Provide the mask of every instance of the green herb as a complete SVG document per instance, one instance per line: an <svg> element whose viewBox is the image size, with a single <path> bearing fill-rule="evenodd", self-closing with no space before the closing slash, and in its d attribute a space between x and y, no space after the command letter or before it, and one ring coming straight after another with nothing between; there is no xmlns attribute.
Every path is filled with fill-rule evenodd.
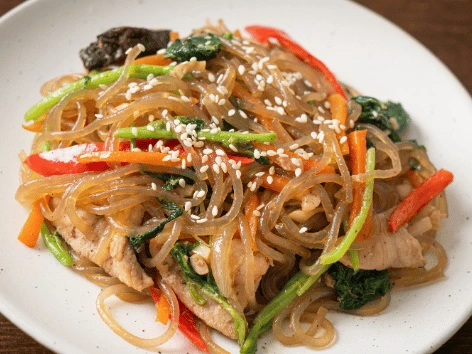
<svg viewBox="0 0 472 354"><path fill-rule="evenodd" d="M185 80L193 79L194 77L195 76L191 73L187 73L183 75L182 79Z"/></svg>
<svg viewBox="0 0 472 354"><path fill-rule="evenodd" d="M221 295L212 275L208 274L204 277L197 274L189 262L190 253L198 244L191 245L187 242L184 243L177 241L170 253L181 268L183 273L183 277L187 284L190 284L194 291L196 291L195 286L204 295L220 304L231 316L233 320L235 330L240 344L244 342L246 331L246 321L229 303L226 298ZM197 301L200 295L197 291ZM195 301L195 292L192 296Z"/></svg>
<svg viewBox="0 0 472 354"><path fill-rule="evenodd" d="M421 168L421 165L419 161L415 158L410 158L408 161L408 163L412 170L416 170Z"/></svg>
<svg viewBox="0 0 472 354"><path fill-rule="evenodd" d="M336 282L334 286L340 303L340 307L345 310L355 310L360 308L370 301L377 297L386 295L392 286L389 279L387 270L378 271L374 270L359 270L355 271L351 268L345 266L338 262L332 266L329 272Z"/></svg>
<svg viewBox="0 0 472 354"><path fill-rule="evenodd" d="M83 77L79 80L62 87L46 96L34 105L26 112L24 117L25 121L36 120L38 119L51 108L55 105L66 95L70 93L84 88L87 89L96 88L103 84L108 85L116 81L122 73L123 68L118 68L116 69L102 72L96 75ZM167 75L175 68L171 66L139 65L130 65L129 77L134 78L146 79L149 74L152 74L156 76Z"/></svg>
<svg viewBox="0 0 472 354"><path fill-rule="evenodd" d="M267 330L271 327L273 318L277 315L297 297L302 295L305 291L309 289L330 266L329 265L323 267L317 274L309 276L300 271L291 278L282 289L257 315L241 348L240 353L243 354L252 354L256 352L257 348L257 339Z"/></svg>
<svg viewBox="0 0 472 354"><path fill-rule="evenodd" d="M262 165L269 165L270 161L268 157L264 156L260 156L259 158L255 158L254 153L255 148L251 143L242 141L238 141L235 145L238 150L238 154L245 155L253 157L255 161Z"/></svg>
<svg viewBox="0 0 472 354"><path fill-rule="evenodd" d="M47 248L54 256L61 263L66 266L71 266L74 262L68 251L64 247L61 240L60 234L56 230L52 235L47 225L43 222L40 232L44 243Z"/></svg>
<svg viewBox="0 0 472 354"><path fill-rule="evenodd" d="M168 202L163 200L159 200L162 206L169 211L167 219L163 221L150 230L140 235L134 236L128 236L130 244L131 244L135 251L137 251L145 241L153 238L163 230L166 224L177 218L183 214L183 209L176 204L172 202Z"/></svg>
<svg viewBox="0 0 472 354"><path fill-rule="evenodd" d="M167 49L164 57L181 62L188 61L193 57L200 61L212 59L216 57L220 49L221 41L213 34L205 34L197 36L191 36L183 42L179 39L175 40Z"/></svg>
<svg viewBox="0 0 472 354"><path fill-rule="evenodd" d="M222 36L225 38L229 40L232 40L233 38L233 33L229 32L228 33L224 33Z"/></svg>
<svg viewBox="0 0 472 354"><path fill-rule="evenodd" d="M195 131L198 132L202 129L203 129L205 124L203 120L202 119L194 118L190 118L186 116L178 116L174 117L174 120L178 119L182 125L183 124L187 125L190 124L195 124L196 126Z"/></svg>
<svg viewBox="0 0 472 354"><path fill-rule="evenodd" d="M381 129L390 131L390 137L392 141L397 142L402 141L398 133L405 129L410 120L409 116L400 103L396 103L388 101L384 103L372 97L364 96L358 96L351 99L362 106L362 112L357 122L371 124L376 126ZM395 119L396 125L394 122Z"/></svg>

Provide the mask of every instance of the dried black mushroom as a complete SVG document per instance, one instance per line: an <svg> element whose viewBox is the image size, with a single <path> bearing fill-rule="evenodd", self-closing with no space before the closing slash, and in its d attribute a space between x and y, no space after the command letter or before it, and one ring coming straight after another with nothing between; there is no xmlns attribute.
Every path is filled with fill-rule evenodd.
<svg viewBox="0 0 472 354"><path fill-rule="evenodd" d="M112 65L122 65L126 58L126 51L130 48L140 43L145 46L145 51L139 56L143 56L155 54L159 49L166 48L170 38L170 30L151 30L143 28L129 27L112 28L105 32L97 36L97 41L91 43L88 47L81 50L80 55L86 69L90 70L99 69Z"/></svg>

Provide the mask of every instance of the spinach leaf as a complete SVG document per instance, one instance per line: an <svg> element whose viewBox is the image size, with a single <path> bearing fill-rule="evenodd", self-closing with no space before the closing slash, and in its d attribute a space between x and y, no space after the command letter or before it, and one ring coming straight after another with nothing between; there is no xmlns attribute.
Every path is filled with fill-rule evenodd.
<svg viewBox="0 0 472 354"><path fill-rule="evenodd" d="M182 43L179 38L171 44L167 49L164 55L166 58L170 58L179 62L189 61L193 57L200 61L203 60L208 60L216 57L220 49L221 42L219 38L213 34L205 34L197 36L191 36Z"/></svg>
<svg viewBox="0 0 472 354"><path fill-rule="evenodd" d="M163 230L166 224L177 218L183 214L183 209L173 202L169 202L164 200L159 200L163 207L169 211L167 218L163 221L150 230L140 235L134 236L128 236L130 243L136 252L144 242L153 238Z"/></svg>
<svg viewBox="0 0 472 354"><path fill-rule="evenodd" d="M378 271L374 270L358 270L356 271L337 262L330 268L329 273L336 281L334 288L337 293L341 308L345 310L354 310L360 308L373 299L380 296L384 296L392 287L389 279L387 270Z"/></svg>
<svg viewBox="0 0 472 354"><path fill-rule="evenodd" d="M179 180L183 178L186 184L193 185L194 181L190 178L176 174L171 174L152 172L147 171L143 169L141 169L141 173L163 181L165 182L165 183L163 187L164 190L169 191L175 189L179 184Z"/></svg>
<svg viewBox="0 0 472 354"><path fill-rule="evenodd" d="M232 305L228 301L225 297L222 296L211 273L207 274L205 277L197 274L189 262L190 252L199 244L197 243L192 245L187 242L183 242L177 241L170 252L171 255L182 269L183 274L183 278L189 288L190 293L195 301L199 304L203 305L201 296L197 291L197 289L204 295L220 304L231 316L233 320L235 330L238 338L238 342L242 344L245 338L246 332L246 321Z"/></svg>
<svg viewBox="0 0 472 354"><path fill-rule="evenodd" d="M390 132L389 136L393 142L397 142L402 141L398 133L406 128L410 120L409 116L400 103L396 103L388 101L384 103L375 98L366 96L358 96L351 99L362 106L362 112L357 122L370 124L374 125L383 130L389 130Z"/></svg>

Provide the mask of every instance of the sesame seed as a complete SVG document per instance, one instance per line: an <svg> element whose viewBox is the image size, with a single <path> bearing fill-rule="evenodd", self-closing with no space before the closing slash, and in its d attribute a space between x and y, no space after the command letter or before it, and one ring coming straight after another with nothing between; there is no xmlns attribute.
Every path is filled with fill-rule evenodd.
<svg viewBox="0 0 472 354"><path fill-rule="evenodd" d="M235 110L233 109L232 109L228 111L228 116L230 116L230 117L234 115L235 114Z"/></svg>
<svg viewBox="0 0 472 354"><path fill-rule="evenodd" d="M196 196L197 198L201 198L202 197L206 195L204 194L206 194L204 190L200 190L200 192L199 190Z"/></svg>
<svg viewBox="0 0 472 354"><path fill-rule="evenodd" d="M250 47L246 49L246 54L250 54L254 52L255 48L254 47Z"/></svg>
<svg viewBox="0 0 472 354"><path fill-rule="evenodd" d="M134 136L138 136L138 129L136 127L132 127L131 130L131 131Z"/></svg>
<svg viewBox="0 0 472 354"><path fill-rule="evenodd" d="M221 156L225 156L225 152L224 151L220 149L216 149L216 151L215 151L217 155Z"/></svg>
<svg viewBox="0 0 472 354"><path fill-rule="evenodd" d="M192 162L192 155L190 154L187 155L187 160L189 163Z"/></svg>
<svg viewBox="0 0 472 354"><path fill-rule="evenodd" d="M269 99L265 99L264 102L265 105L271 107L272 105L272 104Z"/></svg>
<svg viewBox="0 0 472 354"><path fill-rule="evenodd" d="M269 173L270 175L274 175L275 173L275 167L273 166L272 165L269 169Z"/></svg>
<svg viewBox="0 0 472 354"><path fill-rule="evenodd" d="M153 181L151 184L151 188L155 191L157 190L157 186Z"/></svg>
<svg viewBox="0 0 472 354"><path fill-rule="evenodd" d="M241 116L242 117L245 119L249 118L248 117L246 113L244 111L240 110L239 109L239 113Z"/></svg>
<svg viewBox="0 0 472 354"><path fill-rule="evenodd" d="M280 97L276 96L275 95L274 99L277 105L282 105L282 99Z"/></svg>
<svg viewBox="0 0 472 354"><path fill-rule="evenodd" d="M273 80L273 76L271 75L269 75L266 81L268 85L269 84L272 84L274 79Z"/></svg>
<svg viewBox="0 0 472 354"><path fill-rule="evenodd" d="M185 211L190 211L192 203L190 201L186 201L184 205Z"/></svg>
<svg viewBox="0 0 472 354"><path fill-rule="evenodd" d="M186 184L185 180L183 178L179 179L179 183L178 181L180 187L183 188L185 188ZM184 159L183 161L185 161Z"/></svg>
<svg viewBox="0 0 472 354"><path fill-rule="evenodd" d="M157 52L157 54L164 54L166 52L166 48L161 48L163 49L159 49Z"/></svg>
<svg viewBox="0 0 472 354"><path fill-rule="evenodd" d="M257 210L261 210L265 205L265 203L263 203L259 205L256 209Z"/></svg>
<svg viewBox="0 0 472 354"><path fill-rule="evenodd" d="M221 170L225 173L229 172L228 171L228 170L227 166L225 162L222 162L220 168L221 166Z"/></svg>
<svg viewBox="0 0 472 354"><path fill-rule="evenodd" d="M164 161L169 161L172 157L169 155L168 155L164 157L163 160Z"/></svg>
<svg viewBox="0 0 472 354"><path fill-rule="evenodd" d="M259 150L257 149L255 149L254 152L254 158L259 159L261 156L261 154Z"/></svg>
<svg viewBox="0 0 472 354"><path fill-rule="evenodd" d="M241 177L241 171L240 170L236 170L236 175L237 179L240 179Z"/></svg>
<svg viewBox="0 0 472 354"><path fill-rule="evenodd" d="M311 132L310 134L313 139L317 139L317 132L313 132L315 131Z"/></svg>
<svg viewBox="0 0 472 354"><path fill-rule="evenodd" d="M225 99L221 99L218 101L218 105L222 106L223 105L227 102L226 101Z"/></svg>
<svg viewBox="0 0 472 354"><path fill-rule="evenodd" d="M292 165L293 164L296 166L300 166L300 160L296 158L291 158Z"/></svg>
<svg viewBox="0 0 472 354"><path fill-rule="evenodd" d="M206 164L204 167L203 165L200 169L200 172L203 173L205 173L209 168L208 164L207 166Z"/></svg>
<svg viewBox="0 0 472 354"><path fill-rule="evenodd" d="M255 183L253 183L250 188L251 191L255 191L256 187L257 189L257 184Z"/></svg>
<svg viewBox="0 0 472 354"><path fill-rule="evenodd" d="M218 164L214 164L213 163L212 168L216 174L219 174L220 172L220 168Z"/></svg>
<svg viewBox="0 0 472 354"><path fill-rule="evenodd" d="M182 169L186 169L187 160L186 159L182 159L181 161L181 165Z"/></svg>
<svg viewBox="0 0 472 354"><path fill-rule="evenodd" d="M302 227L299 231L299 233L304 233L308 230L307 227Z"/></svg>
<svg viewBox="0 0 472 354"><path fill-rule="evenodd" d="M284 107L277 107L277 111L280 115L284 115L285 113L284 109L282 108Z"/></svg>
<svg viewBox="0 0 472 354"><path fill-rule="evenodd" d="M273 177L269 175L268 177L267 175L267 179L266 179L268 184L272 184L273 182Z"/></svg>
<svg viewBox="0 0 472 354"><path fill-rule="evenodd" d="M253 213L255 216L261 216L261 212L258 210L254 210Z"/></svg>
<svg viewBox="0 0 472 354"><path fill-rule="evenodd" d="M191 102L191 100L186 96L181 96L181 100L185 102Z"/></svg>
<svg viewBox="0 0 472 354"><path fill-rule="evenodd" d="M214 74L213 73L209 73L208 76L208 80L211 82L215 82L216 79Z"/></svg>
<svg viewBox="0 0 472 354"><path fill-rule="evenodd" d="M132 95L130 91L127 91L125 95L125 97L129 102L132 98Z"/></svg>
<svg viewBox="0 0 472 354"><path fill-rule="evenodd" d="M191 219L198 220L201 218L197 215L192 214L191 216L190 214Z"/></svg>
<svg viewBox="0 0 472 354"><path fill-rule="evenodd" d="M277 66L272 64L271 64L267 66L269 70L270 69L277 69Z"/></svg>
<svg viewBox="0 0 472 354"><path fill-rule="evenodd" d="M284 149L282 148L278 148L277 150L277 154L280 155L284 153Z"/></svg>
<svg viewBox="0 0 472 354"><path fill-rule="evenodd" d="M346 142L347 141L347 137L345 136L344 136L340 138L339 142L342 144Z"/></svg>
<svg viewBox="0 0 472 354"><path fill-rule="evenodd" d="M241 75L243 75L245 71L245 69L244 65L239 65L238 69L238 73Z"/></svg>
<svg viewBox="0 0 472 354"><path fill-rule="evenodd" d="M228 145L231 150L235 152L238 152L238 149L232 144L230 144Z"/></svg>
<svg viewBox="0 0 472 354"><path fill-rule="evenodd" d="M292 150L294 150L298 148L299 146L299 144L295 144L297 143L290 145L289 149Z"/></svg>
<svg viewBox="0 0 472 354"><path fill-rule="evenodd" d="M297 177L301 175L302 171L302 169L300 168L296 168L295 171L295 176Z"/></svg>
<svg viewBox="0 0 472 354"><path fill-rule="evenodd" d="M260 177L264 175L265 173L266 172L262 171L255 174L256 177Z"/></svg>
<svg viewBox="0 0 472 354"><path fill-rule="evenodd" d="M213 216L217 216L218 214L218 207L216 206L215 205L212 209L212 214Z"/></svg>
<svg viewBox="0 0 472 354"><path fill-rule="evenodd" d="M209 155L206 155L202 156L202 163L204 163L208 162L209 157L207 156Z"/></svg>

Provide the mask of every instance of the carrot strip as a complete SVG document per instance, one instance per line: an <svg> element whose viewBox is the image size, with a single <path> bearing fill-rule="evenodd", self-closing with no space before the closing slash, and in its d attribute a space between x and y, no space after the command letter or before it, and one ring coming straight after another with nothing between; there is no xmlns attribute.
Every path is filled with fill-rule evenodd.
<svg viewBox="0 0 472 354"><path fill-rule="evenodd" d="M366 145L366 130L359 130L351 133L347 136L347 140L349 147L352 174L355 175L366 172L366 156L367 152ZM355 182L353 188L353 201L351 206L348 224L350 229L352 227L354 220L360 213L363 201L363 196L365 188L365 183ZM371 206L367 215L367 217L361 229L356 237L356 241L363 241L369 239L372 233L372 206Z"/></svg>
<svg viewBox="0 0 472 354"><path fill-rule="evenodd" d="M181 166L181 160L178 161L164 160L168 154L158 152L114 151L104 151L100 152L90 152L78 156L78 162L83 163L98 162L121 163L138 163L152 165L156 166L177 167ZM191 163L187 162L187 166L191 165ZM185 158L182 154L179 156Z"/></svg>
<svg viewBox="0 0 472 354"><path fill-rule="evenodd" d="M178 40L180 36L179 37L179 32L170 32L170 42L174 42L177 38Z"/></svg>
<svg viewBox="0 0 472 354"><path fill-rule="evenodd" d="M441 193L453 180L454 177L452 173L446 170L441 169L425 180L405 197L402 201L394 210L389 219L389 225L392 232L396 232L399 228L410 220L426 205L435 197Z"/></svg>
<svg viewBox="0 0 472 354"><path fill-rule="evenodd" d="M347 103L344 97L341 94L337 93L328 96L328 101L330 104L330 109L333 121L335 119L339 121L339 125L346 125L347 116L348 114L348 110ZM349 146L346 141L342 143L340 143L341 151L343 155L349 154ZM341 133L337 134L336 133L338 140L345 136L345 130L341 128Z"/></svg>
<svg viewBox="0 0 472 354"><path fill-rule="evenodd" d="M412 170L408 170L406 173L407 177L414 188L418 187L423 181L423 179L416 171Z"/></svg>
<svg viewBox="0 0 472 354"><path fill-rule="evenodd" d="M25 125L27 124L24 124L22 125L23 129L27 130L27 131L39 133L40 132L44 132L44 127L45 119L43 119L41 120L35 121L31 124Z"/></svg>
<svg viewBox="0 0 472 354"><path fill-rule="evenodd" d="M171 308L169 303L166 297L165 296L161 296L157 307L157 320L165 325L167 324L171 312Z"/></svg>
<svg viewBox="0 0 472 354"><path fill-rule="evenodd" d="M259 222L259 216L254 213L260 203L259 199L256 193L251 195L251 196L244 207L244 211L249 227L253 249L257 249L256 242L255 242L258 224Z"/></svg>
<svg viewBox="0 0 472 354"><path fill-rule="evenodd" d="M162 66L166 66L168 65L173 61L170 59L166 58L161 54L154 54L156 55L151 55L142 57L137 59L132 63L135 64L156 65Z"/></svg>
<svg viewBox="0 0 472 354"><path fill-rule="evenodd" d="M47 200L46 198L41 198L32 203L32 208L29 215L18 236L18 240L27 246L31 248L35 247L38 239L42 224L44 220L44 217L41 210L41 203Z"/></svg>
<svg viewBox="0 0 472 354"><path fill-rule="evenodd" d="M287 177L277 174L272 175L272 179L273 177L272 183L269 184L267 181L267 178L262 178L262 182L261 186L267 189L273 190L274 191L280 193L283 189L290 181L291 179Z"/></svg>

